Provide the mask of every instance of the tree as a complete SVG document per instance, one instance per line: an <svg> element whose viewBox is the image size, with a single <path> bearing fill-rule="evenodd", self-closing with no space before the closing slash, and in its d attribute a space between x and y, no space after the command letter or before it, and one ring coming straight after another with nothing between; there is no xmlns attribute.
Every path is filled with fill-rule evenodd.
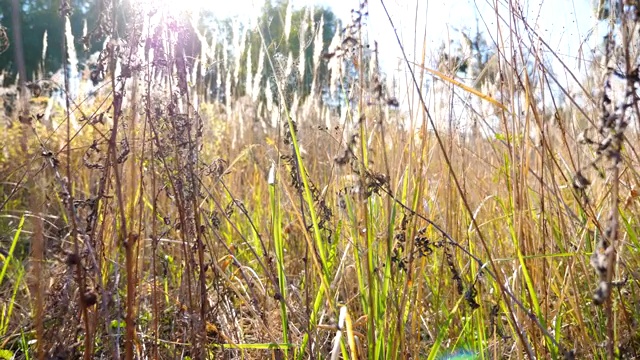
<svg viewBox="0 0 640 360"><path fill-rule="evenodd" d="M64 20L60 13L61 0L22 0L20 12L21 33L23 42L22 46L25 59L27 78L31 79L42 77L48 72L54 72L61 68L64 58L63 42L65 27ZM82 51L84 46L80 38L86 21L89 31L94 30L90 27L98 25L102 9L100 0L70 0L69 6L72 10L70 17L72 32L77 40L74 45L78 54L81 58L100 47L103 36L91 37L88 43L88 52ZM12 82L17 71L14 52L17 48L13 42L14 27L11 20L12 6L12 0L0 0L0 24L5 27L10 42L9 49L0 55L0 68L9 74L4 81ZM42 54L44 46L43 41L45 31L47 35L47 42L46 55L43 62Z"/></svg>
<svg viewBox="0 0 640 360"><path fill-rule="evenodd" d="M321 38L322 44L322 52L326 54L329 45L337 29L338 23L334 13L330 9L323 7L293 9L291 13L291 26L288 36L286 32L287 12L288 1L278 0L275 5L267 0L264 6L262 15L258 21L257 26L264 37L265 46L271 58L277 58L277 54L286 59L291 53L296 65L304 61L304 71L293 84L298 85L303 96L308 95L311 91L314 73L317 68L319 78L324 78L327 70L324 62L320 59L314 59L314 41ZM259 59L259 53L262 40L258 31L251 31L249 40L252 50L252 60L255 64ZM265 66L265 74L269 77L276 75L270 66ZM316 31L322 31L322 35L316 38Z"/></svg>
<svg viewBox="0 0 640 360"><path fill-rule="evenodd" d="M314 74L318 81L315 86L321 88L320 79L326 78L327 68L321 58L313 58L317 40L321 41L322 53L327 53L329 45L338 27L336 16L330 9L322 7L290 9L290 28L288 34L286 30L288 1L278 0L274 3L270 0L266 0L261 14L256 23L247 28L247 24L236 25L232 19L212 20L212 14L204 14L200 23L201 32L214 24L219 36L215 39L207 39L214 42L216 65L208 70L208 81L213 98L222 99L225 95L226 81L231 80L232 93L236 96L250 95L254 89L247 89L247 83L251 83L255 88L264 89L268 82L272 86L278 81L285 86L285 93L296 92L303 97L310 94L314 83ZM295 68L288 74L284 74L284 69L290 56ZM238 73L237 80L234 75L229 79L224 75L229 72ZM254 82L242 80L248 78L249 72L251 77L258 81L258 87ZM234 55L232 47L240 47L241 53ZM258 97L264 99L265 93L261 92ZM273 61L274 69L268 61L269 57ZM298 71L302 62L303 71ZM323 32L317 36L319 31Z"/></svg>
<svg viewBox="0 0 640 360"><path fill-rule="evenodd" d="M611 18L616 19L614 20L619 21L620 14L622 14L622 1L595 0L594 0L591 2L593 3L594 11L598 20L605 20ZM611 7L613 3L613 8Z"/></svg>

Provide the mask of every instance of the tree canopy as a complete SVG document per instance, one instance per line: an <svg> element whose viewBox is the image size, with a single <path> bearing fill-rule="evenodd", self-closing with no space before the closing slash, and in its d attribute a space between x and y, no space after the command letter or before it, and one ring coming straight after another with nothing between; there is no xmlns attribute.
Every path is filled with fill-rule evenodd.
<svg viewBox="0 0 640 360"><path fill-rule="evenodd" d="M65 28L64 20L60 13L61 0L25 0L21 2L20 16L20 30L22 38L22 47L25 57L25 64L28 78L31 79L36 76L36 71L53 72L60 68L63 61L63 50L62 46ZM12 0L0 0L0 24L6 28L7 35L9 42L9 48L0 55L0 69L13 76L17 70L14 58L14 52L17 48L14 43L14 28L12 18ZM96 24L100 13L100 0L71 0L69 4L72 10L70 18L71 27L74 34L82 34L85 24ZM42 56L45 32L47 37L46 55L43 62ZM100 45L95 38L90 44L90 50ZM75 45L81 57L82 45L78 41Z"/></svg>
<svg viewBox="0 0 640 360"><path fill-rule="evenodd" d="M270 58L286 57L290 54L297 61L303 61L306 68L297 85L302 87L306 93L310 92L314 64L313 53L313 40L318 38L322 40L322 47L325 52L338 26L336 17L330 9L321 7L292 9L290 16L290 28L285 35L288 2L284 0L266 0L261 14L256 23L250 29L243 23L245 39L241 39L244 46L237 63L240 80L247 77L247 56L250 56L255 74L263 39ZM20 15L20 30L28 80L46 77L48 73L56 71L61 68L63 61L63 43L65 28L64 20L60 13L61 0L26 0L21 2ZM74 45L80 61L101 47L105 36L94 36L83 40L82 36L86 32L90 33L98 27L104 11L102 0L70 0L71 13L70 21L73 34L76 40ZM218 57L223 58L222 51L232 51L234 33L233 19L217 19L213 11L204 11L200 14L199 27L213 45ZM5 81L12 81L17 71L14 52L17 48L13 43L15 29L11 18L12 8L12 0L0 0L0 24L5 28L9 45L7 50L0 54L0 69L7 74ZM132 19L125 14L132 7L120 6L118 23L122 26L126 26L127 19ZM261 84L274 75L271 66L263 66L264 75ZM243 82L234 85L236 95L246 92ZM215 39L211 27L216 27L219 34ZM208 71L209 77L216 76L215 71ZM327 69L319 67L320 73L325 73ZM43 50L46 45L46 54L43 60ZM321 36L317 37L316 31L322 31ZM226 38L227 44L223 44Z"/></svg>
<svg viewBox="0 0 640 360"><path fill-rule="evenodd" d="M285 91L295 88L304 96L310 94L315 74L318 79L324 79L327 72L326 64L313 53L320 49L323 54L327 52L330 43L339 27L339 23L334 13L327 7L299 8L291 8L286 0L266 0L263 5L261 14L254 24L239 24L233 19L215 19L214 13L204 13L200 20L200 30L209 34L208 40L214 43L216 62L223 64L207 72L213 97L223 98L227 81L232 80L232 92L236 95L247 95L252 91L246 87L250 83L255 87L255 83L242 80L259 75L258 84L261 89L269 84L274 87L275 79L286 79ZM297 70L285 76L273 72L283 72L289 60ZM223 75L232 67L232 72L237 74L236 79L228 79ZM218 33L216 38L211 38L210 28L215 28ZM316 87L322 87L318 80Z"/></svg>

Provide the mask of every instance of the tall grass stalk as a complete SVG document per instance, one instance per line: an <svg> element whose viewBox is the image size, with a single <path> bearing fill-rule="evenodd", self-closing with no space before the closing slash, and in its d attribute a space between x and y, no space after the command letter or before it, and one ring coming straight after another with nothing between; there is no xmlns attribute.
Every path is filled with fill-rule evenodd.
<svg viewBox="0 0 640 360"><path fill-rule="evenodd" d="M277 185L275 163L270 168L268 176L269 192L271 210L272 228L274 248L276 256L277 272L279 292L275 299L287 299L287 280L285 270L285 257L284 240L282 234L282 218L279 203L279 193ZM289 332L288 328L289 324L286 305L284 301L280 301L280 305L283 341L285 343L289 343ZM289 357L286 348L284 351L285 357Z"/></svg>

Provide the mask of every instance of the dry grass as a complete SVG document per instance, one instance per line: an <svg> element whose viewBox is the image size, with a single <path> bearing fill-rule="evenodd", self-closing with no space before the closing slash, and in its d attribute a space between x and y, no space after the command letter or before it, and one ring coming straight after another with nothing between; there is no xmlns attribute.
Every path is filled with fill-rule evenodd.
<svg viewBox="0 0 640 360"><path fill-rule="evenodd" d="M590 86L577 96L543 90L555 81L544 60L550 53L524 47L536 35L515 7L496 11L496 21L503 23L505 15L520 25L494 39L494 55L470 70L477 82L455 80L465 59L451 55L434 66L426 59L406 60L407 96L400 108L377 65L377 47L366 45L367 16L360 16L338 33L328 52L323 51L317 35L323 25L306 16L300 32L314 55L310 65L288 53L272 57L263 43L259 49L247 45L247 30L237 27L221 47L207 42L187 20L159 11L151 18L142 10L127 23L127 34L112 35L82 84L100 83L94 96L62 97L63 107L49 102L51 116L43 122L33 102L2 134L0 223L3 255L0 288L0 353L18 359L138 359L272 358L437 359L462 349L469 358L488 359L552 358L561 359L637 358L638 343L637 273L638 261L638 157L634 147L639 115L634 86L638 85L636 44L636 23L628 16L614 26L602 68L593 65ZM322 103L321 83L342 101L337 108ZM116 28L114 9L106 8L103 28ZM314 83L307 97L300 81L309 70ZM287 37L292 31L290 8L284 15ZM427 76L433 78L428 95L420 86ZM204 90L217 83L217 102ZM463 119L471 126L462 132L453 119ZM327 80L319 77L321 65L331 70ZM215 69L215 77L204 77L205 69ZM268 67L276 77L261 75ZM67 94L71 84L58 84Z"/></svg>

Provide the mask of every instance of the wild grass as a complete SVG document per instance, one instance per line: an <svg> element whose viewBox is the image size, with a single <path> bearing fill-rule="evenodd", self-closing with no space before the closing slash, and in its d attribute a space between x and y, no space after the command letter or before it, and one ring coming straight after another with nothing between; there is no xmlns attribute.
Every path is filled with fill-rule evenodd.
<svg viewBox="0 0 640 360"><path fill-rule="evenodd" d="M602 67L593 62L590 86L575 94L559 86L545 59L556 54L527 47L525 39L539 39L517 6L496 9L496 21L504 26L493 43L494 54L485 62L473 63L478 53L449 54L434 64L424 57L410 60L403 49L398 55L406 64L406 96L397 98L378 65L378 46L367 43L367 2L363 1L327 50L320 45L323 23L306 16L298 35L314 55L311 65L289 52L272 56L263 32L238 27L220 44L210 44L189 19L160 10L151 16L141 8L126 24L127 33L108 32L105 47L83 83L98 82L94 95L62 96L64 106L51 103L51 121L44 122L36 105L20 97L26 111L13 114L11 127L2 132L1 186L2 271L0 275L0 355L10 358L161 359L250 358L371 359L636 358L638 345L637 271L638 235L637 108L637 63L634 6L629 6L618 24L613 22ZM117 29L116 8L105 7L101 29ZM462 65L475 64L473 81L458 79ZM246 45L251 30L263 40L259 50ZM293 33L290 5L284 15L286 37ZM71 94L69 81L57 84L62 94ZM187 57L193 43L199 43L199 56ZM309 93L302 88L305 76L313 78ZM211 79L202 74L213 67L216 75ZM217 99L206 91L215 83ZM66 46L75 41L67 29ZM331 71L323 80L321 66Z"/></svg>

